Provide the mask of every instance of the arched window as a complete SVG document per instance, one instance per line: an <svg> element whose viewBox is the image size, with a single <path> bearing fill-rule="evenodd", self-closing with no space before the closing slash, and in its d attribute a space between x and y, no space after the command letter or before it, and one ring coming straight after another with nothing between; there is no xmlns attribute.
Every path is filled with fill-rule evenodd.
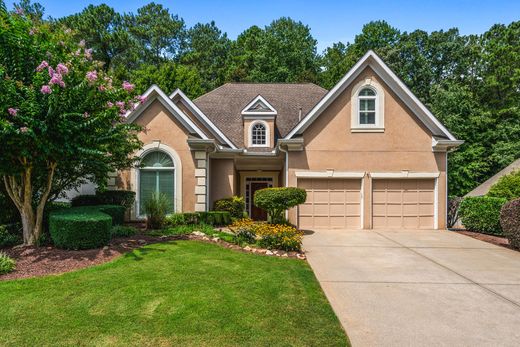
<svg viewBox="0 0 520 347"><path fill-rule="evenodd" d="M251 135L251 145L254 146L266 146L267 144L267 128L265 124L260 122L259 122L252 124Z"/></svg>
<svg viewBox="0 0 520 347"><path fill-rule="evenodd" d="M368 87L364 87L366 88L361 89L358 95L359 105L359 125L375 125L377 116L376 115L376 105L377 95L376 91Z"/></svg>
<svg viewBox="0 0 520 347"><path fill-rule="evenodd" d="M141 166L139 170L139 214L144 215L143 207L145 202L151 198L153 193L163 193L170 201L169 212L175 211L175 164L171 157L166 153L162 151L154 151L146 154L141 161Z"/></svg>

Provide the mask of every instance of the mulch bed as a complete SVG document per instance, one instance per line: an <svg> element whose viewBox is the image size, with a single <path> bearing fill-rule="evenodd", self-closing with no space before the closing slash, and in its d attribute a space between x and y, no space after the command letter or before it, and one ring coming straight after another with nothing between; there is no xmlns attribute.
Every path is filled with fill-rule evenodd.
<svg viewBox="0 0 520 347"><path fill-rule="evenodd" d="M453 230L461 234L472 237L473 238L500 246L511 249L513 249L509 244L508 238L493 235L485 234L463 230Z"/></svg>
<svg viewBox="0 0 520 347"><path fill-rule="evenodd" d="M146 234L140 234L130 237L113 239L108 246L101 249L81 250L64 250L53 247L17 247L1 250L16 260L16 269L11 273L0 275L0 281L24 278L37 277L48 275L64 273L108 262L118 257L123 254L149 244L160 242L165 242L175 240L198 240L208 242L217 243L224 247L238 251L249 253L255 253L261 255L281 256L302 259L306 259L303 254L296 252L267 251L248 247L243 248L235 244L229 243L218 238L212 238L208 236L195 235L191 234L186 235L164 236L153 236Z"/></svg>

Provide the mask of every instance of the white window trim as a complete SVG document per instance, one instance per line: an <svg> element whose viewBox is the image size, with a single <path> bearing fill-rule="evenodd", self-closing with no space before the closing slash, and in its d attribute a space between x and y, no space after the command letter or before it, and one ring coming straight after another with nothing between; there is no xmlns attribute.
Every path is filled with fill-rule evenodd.
<svg viewBox="0 0 520 347"><path fill-rule="evenodd" d="M182 212L182 164L178 153L170 147L155 140L153 143L145 145L136 155L142 159L148 154L155 151L162 151L170 155L174 163L174 205L175 212L179 213ZM135 203L134 213L137 219L142 219L145 217L140 214L140 175L140 168L133 168L132 171L135 183L136 200Z"/></svg>
<svg viewBox="0 0 520 347"><path fill-rule="evenodd" d="M362 178L365 176L365 172L354 172L340 171L329 170L325 171L298 171L294 173L297 178Z"/></svg>
<svg viewBox="0 0 520 347"><path fill-rule="evenodd" d="M351 99L351 132L384 132L384 90L380 84L370 78L368 78L356 84L352 90ZM359 119L359 93L365 88L370 88L376 93L375 104L375 124L360 124Z"/></svg>
<svg viewBox="0 0 520 347"><path fill-rule="evenodd" d="M270 129L268 123L262 120L257 120L252 122L249 126L248 133L249 146L247 147L270 147ZM262 145L258 144L253 144L252 137L252 131L254 126L259 123L263 125L265 127L266 135L266 143Z"/></svg>

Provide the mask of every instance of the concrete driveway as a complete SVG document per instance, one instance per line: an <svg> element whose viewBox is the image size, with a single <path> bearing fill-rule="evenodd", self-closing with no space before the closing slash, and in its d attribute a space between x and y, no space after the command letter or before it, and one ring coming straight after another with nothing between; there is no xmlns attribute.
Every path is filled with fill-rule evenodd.
<svg viewBox="0 0 520 347"><path fill-rule="evenodd" d="M304 247L309 262L354 346L520 346L520 253L448 231L365 231L319 230L304 237Z"/></svg>

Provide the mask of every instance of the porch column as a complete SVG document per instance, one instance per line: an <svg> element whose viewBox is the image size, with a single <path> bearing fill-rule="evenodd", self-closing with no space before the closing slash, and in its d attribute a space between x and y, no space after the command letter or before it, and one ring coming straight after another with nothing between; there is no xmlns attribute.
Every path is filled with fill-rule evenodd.
<svg viewBox="0 0 520 347"><path fill-rule="evenodd" d="M195 160L196 164L195 175L196 182L195 189L195 194L196 198L195 205L195 211L199 212L207 210L207 199L206 201L207 193L207 184L208 180L207 175L207 168L208 164L207 159L207 153L204 151L195 151Z"/></svg>

